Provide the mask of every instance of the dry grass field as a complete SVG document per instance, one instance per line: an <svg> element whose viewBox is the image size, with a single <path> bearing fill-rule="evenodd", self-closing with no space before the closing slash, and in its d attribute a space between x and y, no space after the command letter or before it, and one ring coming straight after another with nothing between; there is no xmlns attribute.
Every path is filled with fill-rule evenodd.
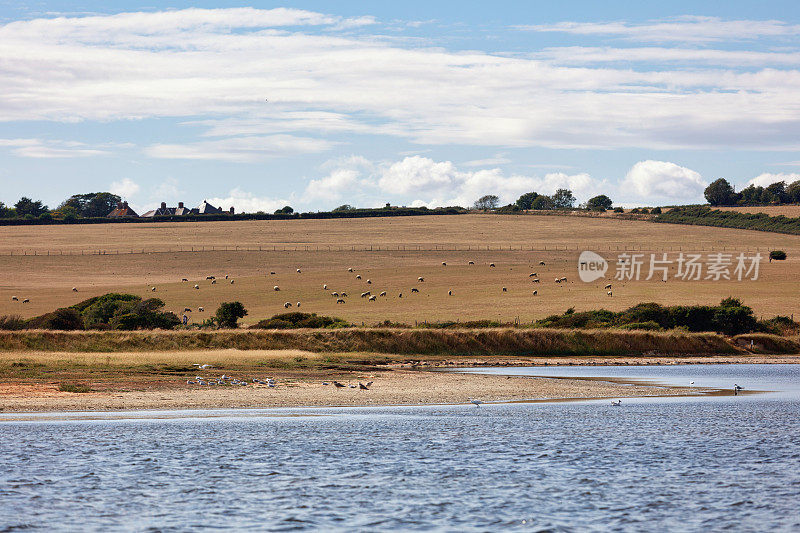
<svg viewBox="0 0 800 533"><path fill-rule="evenodd" d="M249 311L245 325L284 311L284 302L301 303L300 311L339 316L355 323L370 325L386 320L405 322L484 319L527 322L574 307L578 310L602 308L617 310L648 300L668 304L712 304L727 296L738 296L763 316L800 314L800 237L732 229L661 224L604 218L538 216L461 215L364 219L0 227L0 315L15 314L30 317L110 291L160 297L175 313L191 307L191 321L198 322L212 315L220 302L240 300ZM613 281L613 297L607 297L603 281L583 283L577 278L577 259L581 250L595 250L614 262L619 250L634 250L667 252L673 260L679 251L749 251L786 250L789 260L762 264L759 281ZM371 303L358 295L368 290L373 294L388 293ZM346 304L337 304L333 292L347 292ZM88 254L90 250L123 251L139 253ZM542 282L534 284L528 274L536 272ZM567 283L555 284L555 277L567 277ZM218 277L216 285L205 279L210 274ZM606 277L614 276L613 264Z"/></svg>
<svg viewBox="0 0 800 533"><path fill-rule="evenodd" d="M745 213L764 213L770 216L779 216L781 215L792 218L800 217L800 205L776 205L774 206L753 206L731 207L718 207L714 208L724 211L735 211Z"/></svg>

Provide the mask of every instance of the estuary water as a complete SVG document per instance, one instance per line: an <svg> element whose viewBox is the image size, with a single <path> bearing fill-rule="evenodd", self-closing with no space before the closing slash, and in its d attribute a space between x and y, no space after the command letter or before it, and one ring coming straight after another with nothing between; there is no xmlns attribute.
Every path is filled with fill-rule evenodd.
<svg viewBox="0 0 800 533"><path fill-rule="evenodd" d="M677 384L714 382L780 392L761 395L624 400L622 406L613 408L608 400L561 403L526 403L419 407L295 409L36 415L0 414L0 531L43 530L97 531L124 530L180 531L210 529L299 530L588 531L699 531L731 529L737 531L800 530L800 375L796 367L779 365L693 365L689 367L630 367L546 368L550 376L589 371L595 377L635 378ZM543 369L506 368L480 371L541 374Z"/></svg>

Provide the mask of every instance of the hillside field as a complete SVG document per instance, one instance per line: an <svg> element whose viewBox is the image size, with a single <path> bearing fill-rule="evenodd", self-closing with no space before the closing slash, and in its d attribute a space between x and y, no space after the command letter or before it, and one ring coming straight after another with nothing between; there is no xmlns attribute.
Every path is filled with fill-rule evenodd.
<svg viewBox="0 0 800 533"><path fill-rule="evenodd" d="M0 227L0 315L34 316L107 292L125 292L164 299L168 309L180 314L187 306L194 323L209 317L222 301L240 300L249 311L245 325L284 311L284 302L301 303L300 311L339 316L355 323L369 325L387 320L398 322L488 320L529 322L573 307L577 310L604 308L618 310L649 300L665 304L715 304L728 295L740 298L761 316L800 314L800 237L732 229L664 224L606 218L523 215L459 215L356 219ZM650 252L667 253L672 260L683 252L767 253L771 249L784 249L790 257L785 262L762 262L758 281L683 281L671 279L677 267L672 264L669 281L612 281L617 254L627 249L644 253L648 262ZM584 284L577 277L578 254L590 249L613 261L606 279ZM359 295L369 289L374 294L388 292L373 303ZM337 304L333 291L349 293L345 304ZM613 287L611 298L602 287L610 281ZM537 273L541 283L533 283L529 273ZM557 277L567 277L565 284L554 283ZM213 274L216 285L205 279Z"/></svg>

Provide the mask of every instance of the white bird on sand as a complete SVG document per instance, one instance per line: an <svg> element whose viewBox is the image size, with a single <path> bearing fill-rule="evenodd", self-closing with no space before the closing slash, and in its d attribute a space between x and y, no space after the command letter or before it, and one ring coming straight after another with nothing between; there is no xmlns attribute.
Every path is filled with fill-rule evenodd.
<svg viewBox="0 0 800 533"><path fill-rule="evenodd" d="M611 403L612 406L620 406L621 404L621 399L619 400L612 400Z"/></svg>
<svg viewBox="0 0 800 533"><path fill-rule="evenodd" d="M480 407L480 405L484 403L483 401L476 399L470 398L470 402L478 407Z"/></svg>

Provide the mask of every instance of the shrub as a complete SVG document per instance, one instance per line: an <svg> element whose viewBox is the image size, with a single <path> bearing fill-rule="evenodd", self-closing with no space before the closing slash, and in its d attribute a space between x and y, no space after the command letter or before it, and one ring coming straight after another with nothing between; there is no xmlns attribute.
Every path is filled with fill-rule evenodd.
<svg viewBox="0 0 800 533"><path fill-rule="evenodd" d="M220 305L216 312L215 317L220 328L229 328L234 329L238 327L238 319L242 318L248 314L246 310L241 302L236 301L234 302L225 302Z"/></svg>
<svg viewBox="0 0 800 533"><path fill-rule="evenodd" d="M348 327L351 325L339 318L324 316L319 316L313 313L294 312L275 315L272 318L260 321L251 327L251 329L286 329L309 328L335 328Z"/></svg>
<svg viewBox="0 0 800 533"><path fill-rule="evenodd" d="M780 250L772 250L769 254L769 258L775 260L785 260L787 256L787 255L784 251Z"/></svg>
<svg viewBox="0 0 800 533"><path fill-rule="evenodd" d="M70 384L63 383L59 385L59 391L63 392L78 393L88 393L94 391L90 387L85 385Z"/></svg>
<svg viewBox="0 0 800 533"><path fill-rule="evenodd" d="M659 207L655 207L649 212L652 214L660 214L662 213L662 209Z"/></svg>
<svg viewBox="0 0 800 533"><path fill-rule="evenodd" d="M653 321L648 321L646 322L635 322L627 324L620 326L620 329L627 330L638 330L659 331L663 329L659 324Z"/></svg>
<svg viewBox="0 0 800 533"><path fill-rule="evenodd" d="M31 329L64 330L84 330L84 321L82 316L77 310L70 308L61 308L52 312L30 319L26 324L26 328Z"/></svg>
<svg viewBox="0 0 800 533"><path fill-rule="evenodd" d="M0 316L0 330L19 330L23 329L25 325L25 321L20 316L16 315L6 315L4 316Z"/></svg>
<svg viewBox="0 0 800 533"><path fill-rule="evenodd" d="M625 211L623 207L615 207L613 210L614 213L624 213Z"/></svg>

